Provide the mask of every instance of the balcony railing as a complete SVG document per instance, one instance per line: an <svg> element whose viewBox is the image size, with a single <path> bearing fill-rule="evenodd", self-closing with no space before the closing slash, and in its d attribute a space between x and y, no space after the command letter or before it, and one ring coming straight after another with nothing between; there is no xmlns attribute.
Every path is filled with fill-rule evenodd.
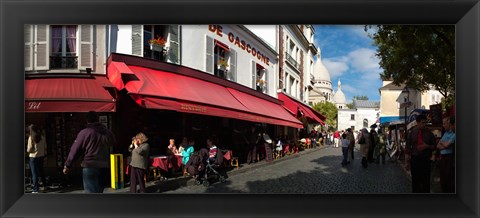
<svg viewBox="0 0 480 218"><path fill-rule="evenodd" d="M286 53L286 58L288 62L296 68L296 69L301 70L299 69L300 67L300 66L294 58L287 52Z"/></svg>
<svg viewBox="0 0 480 218"><path fill-rule="evenodd" d="M50 56L50 69L74 69L78 68L78 56Z"/></svg>

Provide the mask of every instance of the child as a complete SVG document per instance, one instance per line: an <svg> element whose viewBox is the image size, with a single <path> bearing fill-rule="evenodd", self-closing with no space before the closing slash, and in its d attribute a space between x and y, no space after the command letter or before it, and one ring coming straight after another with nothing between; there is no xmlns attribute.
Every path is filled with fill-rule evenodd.
<svg viewBox="0 0 480 218"><path fill-rule="evenodd" d="M342 167L345 167L348 163L347 164L348 151L348 147L350 143L350 140L347 139L347 136L344 132L341 136L341 144L343 157L342 164L341 162Z"/></svg>

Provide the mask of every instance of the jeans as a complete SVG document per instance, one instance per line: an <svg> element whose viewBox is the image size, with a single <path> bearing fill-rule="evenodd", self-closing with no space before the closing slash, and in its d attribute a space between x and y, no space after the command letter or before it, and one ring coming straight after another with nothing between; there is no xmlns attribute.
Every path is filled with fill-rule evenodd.
<svg viewBox="0 0 480 218"><path fill-rule="evenodd" d="M104 187L105 187L106 177L106 168L84 168L83 167L82 172L84 191L86 193L103 193Z"/></svg>
<svg viewBox="0 0 480 218"><path fill-rule="evenodd" d="M32 176L33 188L33 192L38 192L39 190L39 177L41 177L44 184L45 186L45 180L43 166L43 157L35 157L37 158L30 157L29 162L31 170Z"/></svg>
<svg viewBox="0 0 480 218"><path fill-rule="evenodd" d="M342 165L346 165L347 164L348 152L348 147L342 147L342 152L343 156Z"/></svg>

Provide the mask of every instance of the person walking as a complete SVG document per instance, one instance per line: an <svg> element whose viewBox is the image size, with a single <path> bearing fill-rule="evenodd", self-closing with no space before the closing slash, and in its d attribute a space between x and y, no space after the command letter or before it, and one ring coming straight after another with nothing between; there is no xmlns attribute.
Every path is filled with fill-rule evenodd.
<svg viewBox="0 0 480 218"><path fill-rule="evenodd" d="M421 114L416 117L416 122L417 126L407 135L406 156L407 170L411 168L412 186L412 193L430 193L430 185L431 163L430 159L432 154L432 152L435 147L435 137L431 131L426 128L427 119L426 116Z"/></svg>
<svg viewBox="0 0 480 218"><path fill-rule="evenodd" d="M340 138L340 134L338 130L336 131L335 131L333 135L334 147L338 147L339 145Z"/></svg>
<svg viewBox="0 0 480 218"><path fill-rule="evenodd" d="M139 193L146 193L145 186L145 182L144 177L148 168L148 164L149 152L150 148L148 142L147 144L148 139L144 133L140 132L133 138L132 143L129 148L129 152L131 152L131 160L130 165L131 169L130 178L130 193L137 193L137 183L139 186Z"/></svg>
<svg viewBox="0 0 480 218"><path fill-rule="evenodd" d="M42 178L43 185L45 186L46 183L43 166L44 158L46 155L46 147L47 149L45 137L41 129L36 125L32 124L28 126L28 133L29 135L27 145L27 152L29 156L29 163L32 175L33 189L32 193L39 193L39 178Z"/></svg>
<svg viewBox="0 0 480 218"><path fill-rule="evenodd" d="M440 159L439 163L440 175L440 181L443 194L444 193L455 193L455 151L454 153L455 147L455 117L445 117L443 120L443 128L446 130L436 147L440 152Z"/></svg>
<svg viewBox="0 0 480 218"><path fill-rule="evenodd" d="M83 184L85 193L102 193L106 184L106 176L109 163L109 146L115 145L115 138L112 132L102 124L98 122L98 116L96 112L92 111L87 113L87 126L79 132L71 148L67 159L64 166L63 173L68 174L72 165L73 161L83 155L83 159L81 163Z"/></svg>

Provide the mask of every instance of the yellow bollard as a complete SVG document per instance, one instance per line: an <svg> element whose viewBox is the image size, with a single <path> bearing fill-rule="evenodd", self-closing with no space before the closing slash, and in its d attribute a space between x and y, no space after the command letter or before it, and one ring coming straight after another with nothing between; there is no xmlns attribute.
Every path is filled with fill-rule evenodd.
<svg viewBox="0 0 480 218"><path fill-rule="evenodd" d="M124 188L124 178L123 159L123 154L112 154L110 155L111 167L111 188L116 189Z"/></svg>

